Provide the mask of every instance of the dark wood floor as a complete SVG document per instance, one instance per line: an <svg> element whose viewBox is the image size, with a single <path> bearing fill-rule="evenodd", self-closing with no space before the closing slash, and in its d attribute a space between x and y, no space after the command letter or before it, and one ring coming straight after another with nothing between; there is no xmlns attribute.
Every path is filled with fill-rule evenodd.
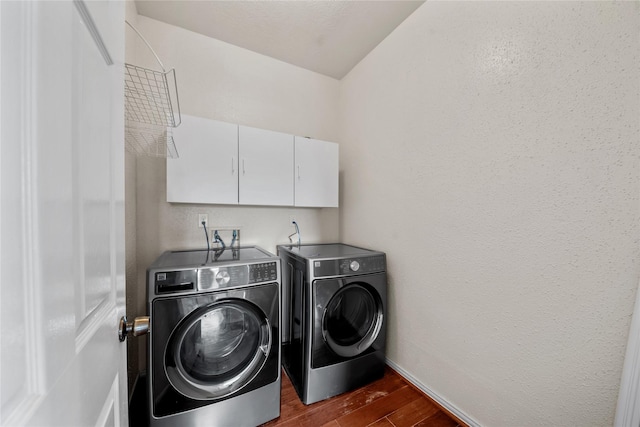
<svg viewBox="0 0 640 427"><path fill-rule="evenodd" d="M282 376L281 415L278 419L265 423L262 427L283 427L298 426L321 427L392 427L426 426L441 427L465 426L460 421L453 418L444 411L432 400L401 377L398 373L387 367L383 378L359 389L307 406L301 403L290 381L284 372Z"/></svg>

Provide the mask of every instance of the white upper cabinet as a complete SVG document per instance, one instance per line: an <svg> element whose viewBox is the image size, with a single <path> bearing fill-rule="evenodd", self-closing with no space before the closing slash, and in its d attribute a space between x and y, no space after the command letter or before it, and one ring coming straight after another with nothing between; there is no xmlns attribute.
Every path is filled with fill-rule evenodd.
<svg viewBox="0 0 640 427"><path fill-rule="evenodd" d="M339 168L339 149L338 144L334 143L295 136L295 206L306 207L338 207L338 200L339 190L338 186Z"/></svg>
<svg viewBox="0 0 640 427"><path fill-rule="evenodd" d="M180 203L318 207L338 207L338 193L339 155L338 144L228 123L186 115L182 115L182 124L172 130L177 147L179 158L167 160L167 201Z"/></svg>
<svg viewBox="0 0 640 427"><path fill-rule="evenodd" d="M239 203L245 205L267 205L294 206L294 136L286 134L244 126L239 126L239 168Z"/></svg>
<svg viewBox="0 0 640 427"><path fill-rule="evenodd" d="M182 124L173 130L173 136L178 148L179 158L175 159L167 159L167 202L226 204L238 204L238 125L185 115L182 115Z"/></svg>

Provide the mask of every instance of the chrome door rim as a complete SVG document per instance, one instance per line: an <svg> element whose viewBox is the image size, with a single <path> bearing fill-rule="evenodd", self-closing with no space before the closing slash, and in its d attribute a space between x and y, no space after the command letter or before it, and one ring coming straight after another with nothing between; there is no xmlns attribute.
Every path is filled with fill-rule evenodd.
<svg viewBox="0 0 640 427"><path fill-rule="evenodd" d="M251 382L262 369L266 362L272 346L271 326L267 318L258 307L248 301L237 299L225 299L199 308L184 318L171 333L165 349L165 372L169 381L176 391L191 399L200 400L208 400L224 398L235 393ZM220 382L213 383L196 379L191 376L184 367L179 356L186 335L194 324L198 322L204 315L223 307L227 308L232 307L246 314L250 314L260 328L258 343L251 359L238 373ZM167 363L169 359L173 363Z"/></svg>
<svg viewBox="0 0 640 427"><path fill-rule="evenodd" d="M329 300L324 309L322 317L322 334L324 340L332 351L340 356L349 358L357 356L369 348L375 341L379 335L383 324L383 310L381 301L378 293L359 283L353 283L339 289ZM331 305L333 301L343 293L354 288L358 288L362 290L372 298L375 308L375 315L366 332L362 338L353 344L349 345L342 345L332 338L328 330L327 325L328 320L327 315L328 309Z"/></svg>

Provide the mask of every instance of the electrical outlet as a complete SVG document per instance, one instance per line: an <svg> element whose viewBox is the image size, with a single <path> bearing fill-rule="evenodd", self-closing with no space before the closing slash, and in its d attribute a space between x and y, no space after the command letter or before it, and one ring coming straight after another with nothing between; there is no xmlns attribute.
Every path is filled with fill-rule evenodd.
<svg viewBox="0 0 640 427"><path fill-rule="evenodd" d="M203 227L202 223L204 220L205 226L206 227L208 227L208 214L198 214L198 227L201 228Z"/></svg>

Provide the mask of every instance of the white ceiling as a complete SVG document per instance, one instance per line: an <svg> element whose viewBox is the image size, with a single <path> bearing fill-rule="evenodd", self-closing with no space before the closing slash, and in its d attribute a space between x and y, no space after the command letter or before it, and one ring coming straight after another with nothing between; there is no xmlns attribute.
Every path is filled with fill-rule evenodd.
<svg viewBox="0 0 640 427"><path fill-rule="evenodd" d="M139 14L180 27L338 79L342 78L362 59L416 9L422 4L424 0L416 1L393 0L389 1L330 0L252 1L160 0L134 0Z"/></svg>

